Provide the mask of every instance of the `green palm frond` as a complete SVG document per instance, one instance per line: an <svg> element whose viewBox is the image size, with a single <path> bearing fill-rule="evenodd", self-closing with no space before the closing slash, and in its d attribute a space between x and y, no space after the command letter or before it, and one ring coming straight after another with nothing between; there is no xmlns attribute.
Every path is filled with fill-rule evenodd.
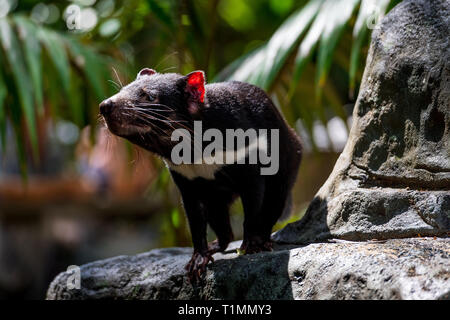
<svg viewBox="0 0 450 320"><path fill-rule="evenodd" d="M21 15L11 15L0 19L0 99L0 139L3 148L5 144L7 122L11 123L16 137L17 147L21 162L25 161L25 140L29 141L32 148L32 153L35 160L39 159L37 123L43 116L45 107L50 105L53 118L61 117L82 126L90 122L95 113L88 113L86 103L95 105L110 94L110 89L105 86L110 76L107 60L92 47L82 43L76 36L46 28ZM20 167L25 167L23 162Z"/></svg>
<svg viewBox="0 0 450 320"><path fill-rule="evenodd" d="M361 53L361 49L369 34L368 24L375 14L378 19L387 11L388 5L399 1L385 0L378 1L372 0L309 0L306 5L296 11L285 21L265 44L232 63L217 76L216 80L236 80L249 82L271 92L278 84L283 83L283 73L290 74L290 81L286 96L291 99L297 89L306 67L312 61L315 54L315 96L320 98L324 90L336 50L348 26L357 15L353 30L351 54L348 74L350 90L354 90ZM336 110L337 115L342 114L342 110Z"/></svg>
<svg viewBox="0 0 450 320"><path fill-rule="evenodd" d="M353 31L353 42L351 51L350 66L349 70L350 92L352 95L355 89L356 74L359 63L360 53L363 43L367 36L369 30L367 27L367 23L373 23L371 20L377 13L373 11L373 1L369 0L362 0L357 18L355 24ZM388 5L393 1L389 0L378 0L377 4L379 9L379 14L382 15L386 12Z"/></svg>
<svg viewBox="0 0 450 320"><path fill-rule="evenodd" d="M0 34L2 47L6 57L4 61L2 61L2 65L8 65L11 69L12 76L17 94L19 103L14 103L14 105L20 105L21 109L15 110L16 117L12 117L13 120L20 120L20 114L23 114L25 119L34 154L36 157L38 154L38 148L37 137L36 120L32 92L33 92L22 50L21 49L19 39L10 20L2 19L0 21Z"/></svg>

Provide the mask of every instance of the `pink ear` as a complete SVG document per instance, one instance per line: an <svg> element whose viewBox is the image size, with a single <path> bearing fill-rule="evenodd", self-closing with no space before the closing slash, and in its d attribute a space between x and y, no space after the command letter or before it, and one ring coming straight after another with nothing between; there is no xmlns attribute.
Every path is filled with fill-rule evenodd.
<svg viewBox="0 0 450 320"><path fill-rule="evenodd" d="M138 74L137 78L138 78L142 76L147 75L149 76L154 74L157 72L154 70L149 68L145 68L141 70Z"/></svg>
<svg viewBox="0 0 450 320"><path fill-rule="evenodd" d="M204 72L202 71L194 71L186 76L187 80L186 87L186 91L190 94L193 101L196 102L204 103L205 93L205 79Z"/></svg>

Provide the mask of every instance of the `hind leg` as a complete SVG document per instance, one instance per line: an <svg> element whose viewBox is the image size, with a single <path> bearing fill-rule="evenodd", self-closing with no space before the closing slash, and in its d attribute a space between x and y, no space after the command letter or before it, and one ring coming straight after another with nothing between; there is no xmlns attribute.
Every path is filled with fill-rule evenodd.
<svg viewBox="0 0 450 320"><path fill-rule="evenodd" d="M263 209L261 216L262 221L264 221L263 232L267 235L268 233L269 242L273 227L284 213L289 216L292 205L292 189L296 181L297 174L301 159L301 155L300 151L290 155L288 153L289 161L283 165L280 165L280 170L274 175L266 176L266 187L264 196Z"/></svg>
<svg viewBox="0 0 450 320"><path fill-rule="evenodd" d="M232 203L233 199L232 195L227 196L222 196L221 199L214 199L214 201L211 201L206 204L207 208L207 221L211 228L215 232L217 239L213 241L208 244L208 252L212 254L225 251L228 245L234 238L230 222L229 211L230 204Z"/></svg>
<svg viewBox="0 0 450 320"><path fill-rule="evenodd" d="M268 251L272 250L272 243L270 238L273 227L282 214L287 202L291 186L284 183L280 177L270 177L265 180L264 187L257 192L254 199L245 201L243 200L245 213L248 218L247 227L247 237L245 234L246 225L244 223L244 241L241 248L245 253L253 253L263 251ZM261 198L257 194L262 194ZM255 214L251 214L253 209ZM246 214L249 210L249 215Z"/></svg>
<svg viewBox="0 0 450 320"><path fill-rule="evenodd" d="M266 241L270 243L271 247L271 242L270 237L274 226L282 215L286 207L289 206L289 200L290 188L286 188L286 186L281 184L277 184L273 183L266 191L264 200L263 209L261 213L261 218L263 222L262 229L263 234L266 236Z"/></svg>
<svg viewBox="0 0 450 320"><path fill-rule="evenodd" d="M259 179L255 179L254 183L246 188L246 189L241 195L241 197L244 209L244 235L242 244L240 249L243 253L248 254L264 251L271 251L270 240L270 233L267 233L265 225L266 223L262 216L264 199L265 187L266 189L265 179L259 177Z"/></svg>

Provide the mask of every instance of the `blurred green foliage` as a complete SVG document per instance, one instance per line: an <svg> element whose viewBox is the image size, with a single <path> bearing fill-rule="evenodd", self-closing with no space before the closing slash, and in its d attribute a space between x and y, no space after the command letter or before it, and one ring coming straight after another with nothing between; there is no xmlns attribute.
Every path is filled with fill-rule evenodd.
<svg viewBox="0 0 450 320"><path fill-rule="evenodd" d="M124 1L102 0L81 0L69 2L3 0L11 5L6 15L1 13L0 28L2 51L0 57L2 65L0 72L0 135L4 142L6 119L12 122L22 163L28 150L24 141L28 141L35 159L39 158L37 121L47 109L53 117L62 117L82 126L95 122L98 103L114 91L109 82L127 82L132 80L137 70L145 65L164 71L187 73L195 69L205 69L209 79L236 79L253 83L275 94L281 107L295 109L285 113L291 123L301 117L310 133L315 119L326 121L331 115L348 116L343 107L349 101L347 91L353 93L360 74L360 53L366 50L370 19L379 19L393 2L389 0L312 0L306 1L280 0L163 0L136 0ZM80 11L81 28L70 30L70 8L76 4ZM315 90L307 95L298 88L311 86L310 73L314 73ZM93 15L95 20L91 26L87 26ZM311 64L316 70L308 69ZM236 61L225 68L232 60Z"/></svg>

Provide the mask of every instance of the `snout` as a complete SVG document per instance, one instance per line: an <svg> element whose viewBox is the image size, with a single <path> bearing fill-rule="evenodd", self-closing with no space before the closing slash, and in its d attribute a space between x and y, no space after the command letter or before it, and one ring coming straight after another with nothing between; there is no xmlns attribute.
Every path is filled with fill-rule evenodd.
<svg viewBox="0 0 450 320"><path fill-rule="evenodd" d="M112 99L107 99L102 102L101 102L99 106L100 114L104 116L110 114L113 108L113 102L110 100Z"/></svg>

